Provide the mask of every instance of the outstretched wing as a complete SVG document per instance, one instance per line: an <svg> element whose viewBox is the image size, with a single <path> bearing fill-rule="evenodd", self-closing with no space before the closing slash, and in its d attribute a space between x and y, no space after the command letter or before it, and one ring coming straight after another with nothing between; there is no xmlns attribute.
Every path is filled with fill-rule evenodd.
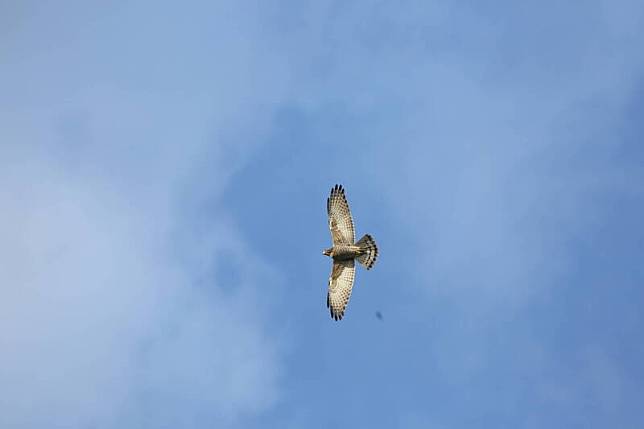
<svg viewBox="0 0 644 429"><path fill-rule="evenodd" d="M355 240L355 231L352 217L343 187L336 184L331 190L330 196L327 200L327 209L329 220L329 227L331 231L332 239L334 245L341 244L354 244Z"/></svg>
<svg viewBox="0 0 644 429"><path fill-rule="evenodd" d="M332 272L329 281L327 300L327 306L330 310L331 317L337 321L342 319L351 295L355 276L355 264L354 260L343 260L339 261L334 261Z"/></svg>

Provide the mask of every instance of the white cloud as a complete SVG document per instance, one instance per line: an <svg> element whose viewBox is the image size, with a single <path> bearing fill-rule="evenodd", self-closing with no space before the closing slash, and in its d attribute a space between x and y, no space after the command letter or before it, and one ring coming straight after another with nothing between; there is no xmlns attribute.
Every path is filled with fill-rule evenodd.
<svg viewBox="0 0 644 429"><path fill-rule="evenodd" d="M90 21L70 15L60 21L28 14L22 24L14 27L6 49L8 80L0 84L10 98L0 105L0 185L2 196L0 207L0 422L1 427L110 427L115 424L154 427L203 427L204 422L234 425L269 408L279 397L281 345L272 337L266 315L272 304L258 297L256 287L280 287L281 277L257 256L237 232L237 226L216 203L232 174L250 153L270 114L270 104L280 96L281 75L275 74L279 64L271 62L251 40L252 17L232 7L213 30L209 19L191 26L178 38L163 32L164 20L148 24L149 33L138 32L138 21L131 22L113 11ZM200 78L184 82L174 69L154 68L157 53L145 43L175 42L174 52L195 69ZM222 251L248 264L234 287L217 278L214 268ZM207 55L183 52L203 36L198 27L212 36L211 49L220 54L221 64L214 68ZM41 38L33 37L40 25L53 38L52 49L38 49ZM114 51L121 47L145 58L130 57L129 72ZM137 34L126 47L109 40L125 34ZM39 69L50 73L29 86L26 80ZM88 37L67 37L71 29ZM274 84L259 88L265 78ZM163 87L164 78L177 86ZM150 72L150 81L138 78Z"/></svg>
<svg viewBox="0 0 644 429"><path fill-rule="evenodd" d="M279 371L279 353L263 325L262 307L253 294L257 275L280 282L260 260L254 262L236 290L224 292L213 278L211 266L218 249L224 249L248 260L257 259L235 233L235 225L224 218L214 219L199 232L206 236L199 238L189 222L190 214L174 205L189 161L180 160L186 149L172 149L148 165L118 167L118 160L78 158L45 149L55 139L52 135L40 145L31 145L28 139L2 150L2 187L7 198L3 198L0 257L3 262L0 340L3 352L0 358L2 420L7 427L52 426L77 427L94 422L101 425L115 416L143 418L132 404L148 401L165 410L169 421L179 421L210 408L215 418L230 422L241 416L263 410L276 400ZM209 243L190 247L189 238L177 239L179 234ZM137 146L131 149L155 152L156 146ZM209 180L225 181L226 175L210 174ZM92 171L91 162L109 171ZM107 157L127 148L108 149ZM114 114L108 118L126 119Z"/></svg>

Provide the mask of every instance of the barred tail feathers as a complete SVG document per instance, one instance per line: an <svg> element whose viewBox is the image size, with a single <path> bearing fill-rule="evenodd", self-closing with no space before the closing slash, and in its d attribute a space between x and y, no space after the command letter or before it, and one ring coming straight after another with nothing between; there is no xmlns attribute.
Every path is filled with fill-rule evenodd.
<svg viewBox="0 0 644 429"><path fill-rule="evenodd" d="M356 244L360 249L364 251L361 255L357 257L358 262L364 266L368 269L371 269L375 263L378 255L378 249L374 239L369 234L365 234Z"/></svg>

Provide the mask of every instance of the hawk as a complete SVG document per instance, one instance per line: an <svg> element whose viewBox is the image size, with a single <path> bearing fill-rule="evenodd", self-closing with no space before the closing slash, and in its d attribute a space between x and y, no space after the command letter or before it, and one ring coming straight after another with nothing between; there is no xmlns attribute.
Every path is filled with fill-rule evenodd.
<svg viewBox="0 0 644 429"><path fill-rule="evenodd" d="M324 250L323 254L332 258L333 262L332 270L328 283L327 306L330 311L331 317L337 321L342 319L351 294L355 276L355 259L368 270L372 268L378 255L378 249L374 240L369 234L365 234L359 241L355 242L355 231L352 217L343 187L336 184L331 190L330 196L327 200L327 209L333 247Z"/></svg>

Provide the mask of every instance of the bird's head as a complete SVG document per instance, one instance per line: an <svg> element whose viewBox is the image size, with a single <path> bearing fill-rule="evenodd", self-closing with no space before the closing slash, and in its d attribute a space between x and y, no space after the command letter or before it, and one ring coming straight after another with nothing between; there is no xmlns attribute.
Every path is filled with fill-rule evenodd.
<svg viewBox="0 0 644 429"><path fill-rule="evenodd" d="M327 256L331 256L332 250L332 248L328 248L323 251L323 255Z"/></svg>

